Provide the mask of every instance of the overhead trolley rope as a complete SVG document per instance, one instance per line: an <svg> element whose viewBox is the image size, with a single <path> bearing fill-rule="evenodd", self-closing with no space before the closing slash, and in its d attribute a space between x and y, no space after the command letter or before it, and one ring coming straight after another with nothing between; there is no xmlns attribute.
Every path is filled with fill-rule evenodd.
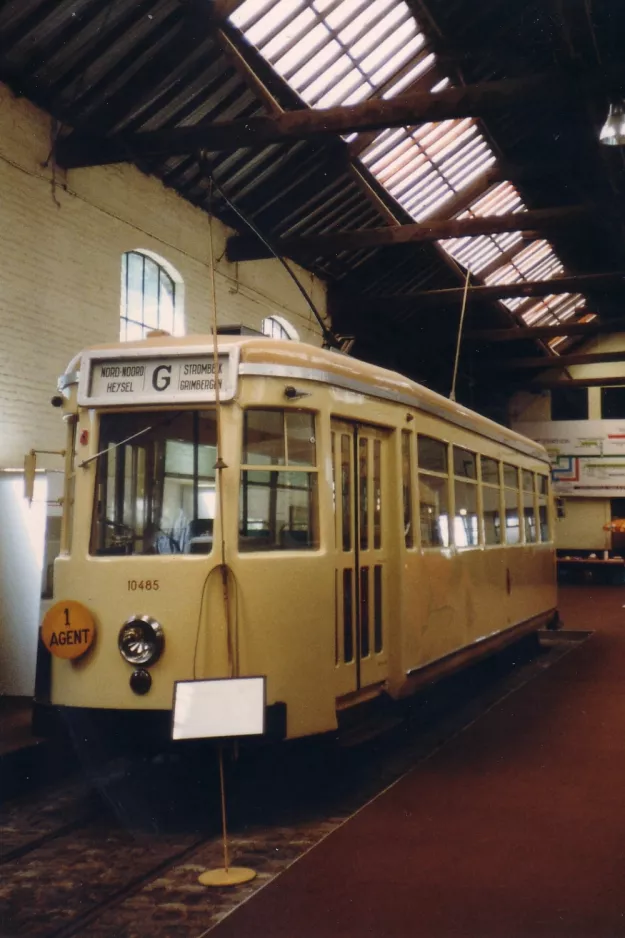
<svg viewBox="0 0 625 938"><path fill-rule="evenodd" d="M279 254L271 243L250 219L244 215L230 199L216 180L208 164L205 153L202 151L200 155L200 162L211 181L211 188L209 198L209 217L211 217L212 201L212 191L213 187L226 204L253 232L265 245L286 270L314 315L322 331L325 345L330 348L341 350L341 343L337 336L327 327L321 314L310 296L285 259Z"/></svg>
<svg viewBox="0 0 625 938"><path fill-rule="evenodd" d="M467 267L459 325L457 339L451 389L449 397L451 401L456 401L456 394L455 394L461 343L463 326L466 310L471 273L470 269Z"/></svg>
<svg viewBox="0 0 625 938"><path fill-rule="evenodd" d="M216 287L215 282L212 216L209 212L209 240L211 291L213 311L212 331L213 345L213 367L215 378L216 448L216 460L215 465L219 512L220 546L220 562L218 567L212 567L203 582L198 615L198 622L193 660L193 671L195 679L197 657L205 592L213 571L219 570L222 582L222 591L226 628L227 653L229 677L237 677L239 669L237 639L232 631L231 621L230 583L233 579L236 592L237 583L227 561L225 529L223 471L227 466L222 454L222 411L220 391ZM235 602L235 634L238 610Z"/></svg>

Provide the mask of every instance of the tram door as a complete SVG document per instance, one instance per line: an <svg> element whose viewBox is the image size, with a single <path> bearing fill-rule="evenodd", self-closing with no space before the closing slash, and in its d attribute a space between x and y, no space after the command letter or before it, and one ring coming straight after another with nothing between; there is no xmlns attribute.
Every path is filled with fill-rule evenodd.
<svg viewBox="0 0 625 938"><path fill-rule="evenodd" d="M333 420L331 425L332 439L335 521L335 549L336 553L335 584L336 605L335 628L336 696L340 697L383 682L388 674L388 658L386 645L387 563L389 553L386 515L389 510L389 432L371 427Z"/></svg>

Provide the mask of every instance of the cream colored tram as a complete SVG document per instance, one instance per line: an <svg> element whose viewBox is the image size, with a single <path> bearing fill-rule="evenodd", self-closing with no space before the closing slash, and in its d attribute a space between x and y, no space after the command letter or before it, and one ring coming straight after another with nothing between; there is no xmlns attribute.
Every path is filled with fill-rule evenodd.
<svg viewBox="0 0 625 938"><path fill-rule="evenodd" d="M268 728L283 738L334 731L341 712L377 697L403 698L416 687L553 620L556 606L553 529L548 458L542 447L394 373L309 345L257 337L219 336L216 359L212 337L158 337L139 342L101 346L84 351L63 376L59 386L68 433L62 552L54 567L55 607L39 654L38 710L139 713L169 723L175 681L253 675L266 675Z"/></svg>

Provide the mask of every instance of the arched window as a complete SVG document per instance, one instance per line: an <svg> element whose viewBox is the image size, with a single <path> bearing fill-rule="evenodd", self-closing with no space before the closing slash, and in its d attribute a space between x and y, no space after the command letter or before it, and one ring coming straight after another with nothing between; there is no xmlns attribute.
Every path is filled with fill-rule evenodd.
<svg viewBox="0 0 625 938"><path fill-rule="evenodd" d="M172 268L155 255L145 252L131 251L122 255L121 284L120 339L126 341L143 339L150 330L162 329L174 335L184 334L184 326L182 310L182 280Z"/></svg>
<svg viewBox="0 0 625 938"><path fill-rule="evenodd" d="M276 316L270 316L262 320L262 331L264 335L276 339L282 339L298 341L299 336L296 330L287 320L282 317Z"/></svg>

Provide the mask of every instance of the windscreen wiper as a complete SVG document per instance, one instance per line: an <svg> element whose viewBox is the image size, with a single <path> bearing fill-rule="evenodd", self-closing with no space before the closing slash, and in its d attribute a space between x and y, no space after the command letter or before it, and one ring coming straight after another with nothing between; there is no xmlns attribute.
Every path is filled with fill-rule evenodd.
<svg viewBox="0 0 625 938"><path fill-rule="evenodd" d="M183 411L178 411L157 423L146 427L124 439L116 443L112 444L78 464L78 468L83 468L96 459L113 449L114 450L123 445L141 436L150 431L170 422L180 415Z"/></svg>

